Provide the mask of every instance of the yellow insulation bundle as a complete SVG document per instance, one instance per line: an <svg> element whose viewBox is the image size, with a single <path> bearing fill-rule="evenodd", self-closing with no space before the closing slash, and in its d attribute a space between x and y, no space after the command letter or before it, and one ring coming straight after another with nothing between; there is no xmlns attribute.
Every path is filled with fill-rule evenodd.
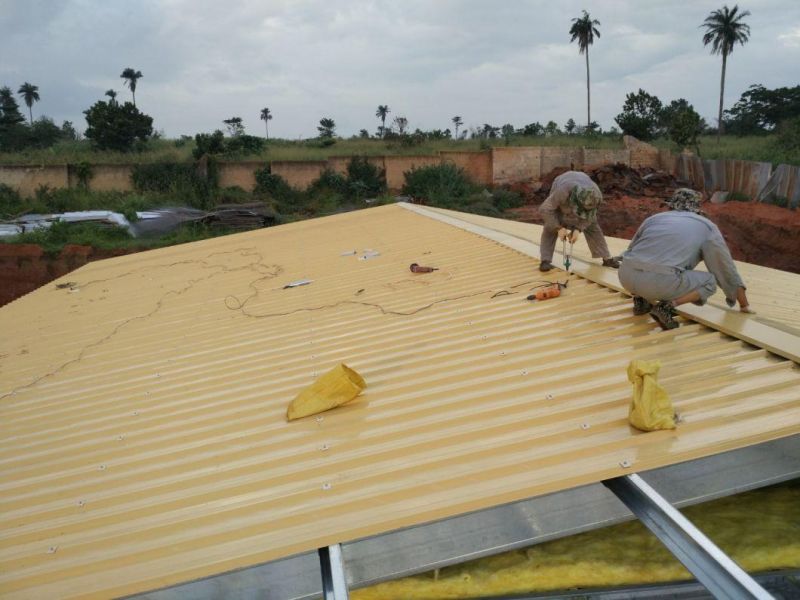
<svg viewBox="0 0 800 600"><path fill-rule="evenodd" d="M661 366L660 361L631 360L627 370L628 379L633 385L633 398L629 410L629 423L638 429L645 431L651 431L675 428L675 414L669 397L666 391L657 381L657 376Z"/></svg>
<svg viewBox="0 0 800 600"><path fill-rule="evenodd" d="M299 393L288 406L287 417L289 421L316 414L336 407L355 399L366 387L366 382L358 373L341 362L335 367L320 377L311 385Z"/></svg>

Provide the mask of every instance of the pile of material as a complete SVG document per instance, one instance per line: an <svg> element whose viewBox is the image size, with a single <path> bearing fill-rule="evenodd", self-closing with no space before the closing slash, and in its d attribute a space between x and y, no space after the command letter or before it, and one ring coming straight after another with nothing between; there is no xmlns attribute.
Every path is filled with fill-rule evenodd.
<svg viewBox="0 0 800 600"><path fill-rule="evenodd" d="M276 213L261 203L253 203L251 204L221 204L205 216L202 221L212 226L239 231L254 229L269 226L276 224Z"/></svg>
<svg viewBox="0 0 800 600"><path fill-rule="evenodd" d="M587 170L586 172L598 185L606 198L616 198L624 196L642 197L641 196L663 199L670 198L676 188L689 186L686 182L681 182L668 173L648 168L637 169L620 163ZM558 167L542 177L541 185L535 193L535 197L539 200L544 200L548 195L554 179L570 169L566 167Z"/></svg>
<svg viewBox="0 0 800 600"><path fill-rule="evenodd" d="M644 196L666 199L672 196L675 189L686 186L667 173L656 171L652 169L635 169L624 164L619 163L600 167L589 172L590 177L597 183L604 195L617 197L626 196Z"/></svg>

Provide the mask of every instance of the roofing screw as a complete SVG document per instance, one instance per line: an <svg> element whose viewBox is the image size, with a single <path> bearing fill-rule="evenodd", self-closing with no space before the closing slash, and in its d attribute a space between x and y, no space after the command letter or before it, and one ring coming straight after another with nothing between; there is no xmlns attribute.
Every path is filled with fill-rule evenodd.
<svg viewBox="0 0 800 600"><path fill-rule="evenodd" d="M552 400L554 398L553 394L548 393L545 397L547 401L548 400Z"/></svg>
<svg viewBox="0 0 800 600"><path fill-rule="evenodd" d="M581 425L581 429L586 430L588 430L590 427L591 426L587 423L582 423Z"/></svg>
<svg viewBox="0 0 800 600"><path fill-rule="evenodd" d="M318 423L323 421L324 419L324 417L322 416L317 416L315 420L318 422Z"/></svg>
<svg viewBox="0 0 800 600"><path fill-rule="evenodd" d="M325 451L329 449L330 447L327 443L320 446L320 450Z"/></svg>
<svg viewBox="0 0 800 600"><path fill-rule="evenodd" d="M500 354L500 356L505 356L505 351L501 351Z"/></svg>
<svg viewBox="0 0 800 600"><path fill-rule="evenodd" d="M138 416L139 412L138 409L137 411L133 411L132 414L134 416Z"/></svg>
<svg viewBox="0 0 800 600"><path fill-rule="evenodd" d="M628 468L631 466L631 462L629 460L625 459L619 463L620 466L624 468Z"/></svg>
<svg viewBox="0 0 800 600"><path fill-rule="evenodd" d="M53 554L57 551L58 547L59 546L50 546L47 551L48 554Z"/></svg>
<svg viewBox="0 0 800 600"><path fill-rule="evenodd" d="M105 471L107 467L106 466L105 464L101 464L98 468L98 470L103 471Z"/></svg>
<svg viewBox="0 0 800 600"><path fill-rule="evenodd" d="M77 506L79 507L83 507L85 505L85 501L84 500L80 500L77 502Z"/></svg>
<svg viewBox="0 0 800 600"><path fill-rule="evenodd" d="M123 441L125 438L125 436L123 435L119 435L118 437L117 435L117 440L119 441Z"/></svg>
<svg viewBox="0 0 800 600"><path fill-rule="evenodd" d="M486 340L487 338L486 334L485 336L484 334L481 339Z"/></svg>
<svg viewBox="0 0 800 600"><path fill-rule="evenodd" d="M528 370L527 369L523 369L521 373L524 376L528 374Z"/></svg>
<svg viewBox="0 0 800 600"><path fill-rule="evenodd" d="M332 487L333 486L329 483L325 483L322 485L322 489L326 491L331 489Z"/></svg>

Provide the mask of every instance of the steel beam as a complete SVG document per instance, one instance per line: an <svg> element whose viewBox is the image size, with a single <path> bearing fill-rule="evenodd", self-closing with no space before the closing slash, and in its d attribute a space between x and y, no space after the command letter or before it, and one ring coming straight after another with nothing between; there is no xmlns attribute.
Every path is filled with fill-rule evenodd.
<svg viewBox="0 0 800 600"><path fill-rule="evenodd" d="M324 600L348 600L348 592L341 546L340 544L335 544L330 546L321 548L318 551L320 562L323 590L323 596Z"/></svg>
<svg viewBox="0 0 800 600"><path fill-rule="evenodd" d="M676 509L638 475L633 474L604 481L605 485L611 490L699 581L717 598L768 599L773 597Z"/></svg>

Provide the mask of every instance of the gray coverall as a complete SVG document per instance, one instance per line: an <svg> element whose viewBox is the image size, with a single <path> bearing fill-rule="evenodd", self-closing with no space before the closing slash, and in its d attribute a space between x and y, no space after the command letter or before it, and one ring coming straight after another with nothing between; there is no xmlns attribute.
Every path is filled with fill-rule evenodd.
<svg viewBox="0 0 800 600"><path fill-rule="evenodd" d="M569 171L555 178L549 196L542 204L539 209L544 222L544 226L540 242L540 257L542 262L552 262L553 253L558 236L558 232L561 227L583 231L593 258L610 258L610 253L602 231L596 220L589 220L578 218L569 202L569 195L574 187L589 188L596 190L597 194L602 195L599 188L585 173L576 171Z"/></svg>
<svg viewBox="0 0 800 600"><path fill-rule="evenodd" d="M626 290L651 302L675 299L696 290L701 295L698 304L703 304L716 290L717 282L724 292L729 306L735 305L738 288L745 287L732 259L730 252L717 226L706 218L692 212L670 211L651 216L642 223L624 254L618 278ZM693 270L702 259L705 263L709 273Z"/></svg>

